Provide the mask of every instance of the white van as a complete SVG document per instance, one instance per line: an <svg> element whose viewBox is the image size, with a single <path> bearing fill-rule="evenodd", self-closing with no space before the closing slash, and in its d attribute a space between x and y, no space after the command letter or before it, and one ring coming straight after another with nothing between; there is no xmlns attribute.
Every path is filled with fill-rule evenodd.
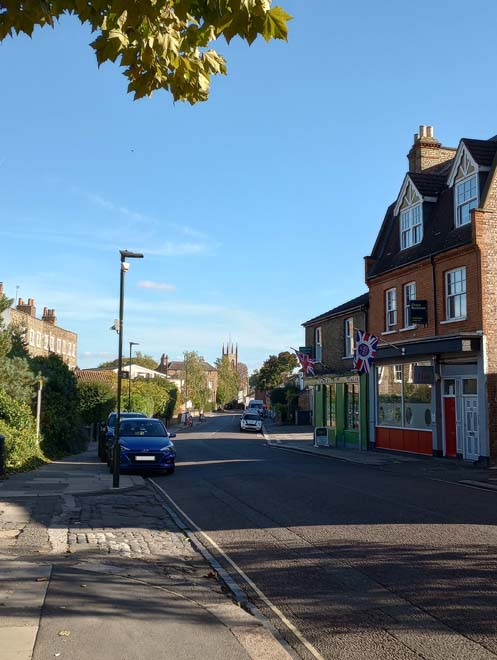
<svg viewBox="0 0 497 660"><path fill-rule="evenodd" d="M254 399L250 400L247 409L247 411L256 411L262 416L264 408L264 404L263 400L259 400Z"/></svg>

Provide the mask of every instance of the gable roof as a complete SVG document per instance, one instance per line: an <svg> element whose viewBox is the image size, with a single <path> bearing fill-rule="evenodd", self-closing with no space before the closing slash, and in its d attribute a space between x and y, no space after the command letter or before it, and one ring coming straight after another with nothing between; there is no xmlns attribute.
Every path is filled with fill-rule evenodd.
<svg viewBox="0 0 497 660"><path fill-rule="evenodd" d="M389 206L374 245L368 264L366 277L370 278L450 249L471 243L472 239L472 227L470 223L459 227L454 226L454 192L451 184L462 153L466 152L478 166L479 188L484 192L486 183L489 178L489 171L497 168L497 139L479 140L464 138L460 141L455 158L445 163L445 167L434 172L432 168L419 172L407 172L402 188L409 179L424 199L423 206L423 237L421 242L406 249L400 250L400 226L398 210L398 201ZM480 197L480 202L484 201L484 193Z"/></svg>
<svg viewBox="0 0 497 660"><path fill-rule="evenodd" d="M113 371L106 369L81 369L77 368L73 371L77 379L86 382L103 382L112 384L112 383L116 382L116 375Z"/></svg>
<svg viewBox="0 0 497 660"><path fill-rule="evenodd" d="M369 291L332 309L301 324L304 327L332 317L339 316L347 312L360 308L365 307L369 305Z"/></svg>
<svg viewBox="0 0 497 660"><path fill-rule="evenodd" d="M463 142L473 158L478 165L489 167L491 166L495 155L497 152L497 142L493 139L485 140L462 138L461 142Z"/></svg>

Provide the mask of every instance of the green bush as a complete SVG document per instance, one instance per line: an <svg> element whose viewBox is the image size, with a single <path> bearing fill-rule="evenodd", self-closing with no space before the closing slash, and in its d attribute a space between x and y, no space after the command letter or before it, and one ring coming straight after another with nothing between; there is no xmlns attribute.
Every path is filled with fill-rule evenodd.
<svg viewBox="0 0 497 660"><path fill-rule="evenodd" d="M9 425L2 419L0 419L0 434L5 437L6 467L7 472L32 470L47 461L37 441L34 423L29 428L18 429Z"/></svg>
<svg viewBox="0 0 497 660"><path fill-rule="evenodd" d="M35 372L40 373L44 381L41 412L42 449L49 457L59 457L65 454L78 452L84 449L88 440L81 434L81 421L79 405L80 399L75 375L57 355L51 354L48 358L37 357L32 360L32 367Z"/></svg>
<svg viewBox="0 0 497 660"><path fill-rule="evenodd" d="M32 428L34 425L34 419L30 408L27 404L17 400L8 395L4 390L0 388L0 420L4 420L7 424L17 430L23 430Z"/></svg>
<svg viewBox="0 0 497 660"><path fill-rule="evenodd" d="M79 401L79 408L83 421L89 424L102 422L108 417L109 413L116 409L116 397L112 385L102 382L86 382L78 381Z"/></svg>

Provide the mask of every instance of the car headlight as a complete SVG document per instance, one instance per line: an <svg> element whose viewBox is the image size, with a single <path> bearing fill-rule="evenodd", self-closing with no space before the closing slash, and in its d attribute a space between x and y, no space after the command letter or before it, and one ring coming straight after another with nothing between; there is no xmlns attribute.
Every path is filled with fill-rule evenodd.
<svg viewBox="0 0 497 660"><path fill-rule="evenodd" d="M126 451L131 451L131 449L126 446L122 444L120 444L120 449Z"/></svg>
<svg viewBox="0 0 497 660"><path fill-rule="evenodd" d="M166 453L172 453L174 450L174 446L168 445L164 447L159 450L162 451Z"/></svg>

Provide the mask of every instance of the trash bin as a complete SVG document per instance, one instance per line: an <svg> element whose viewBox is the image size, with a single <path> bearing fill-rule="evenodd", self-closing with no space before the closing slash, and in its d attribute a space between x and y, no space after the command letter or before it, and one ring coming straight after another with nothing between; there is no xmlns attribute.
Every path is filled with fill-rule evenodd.
<svg viewBox="0 0 497 660"><path fill-rule="evenodd" d="M0 435L0 476L4 475L5 473L5 437L2 435Z"/></svg>

